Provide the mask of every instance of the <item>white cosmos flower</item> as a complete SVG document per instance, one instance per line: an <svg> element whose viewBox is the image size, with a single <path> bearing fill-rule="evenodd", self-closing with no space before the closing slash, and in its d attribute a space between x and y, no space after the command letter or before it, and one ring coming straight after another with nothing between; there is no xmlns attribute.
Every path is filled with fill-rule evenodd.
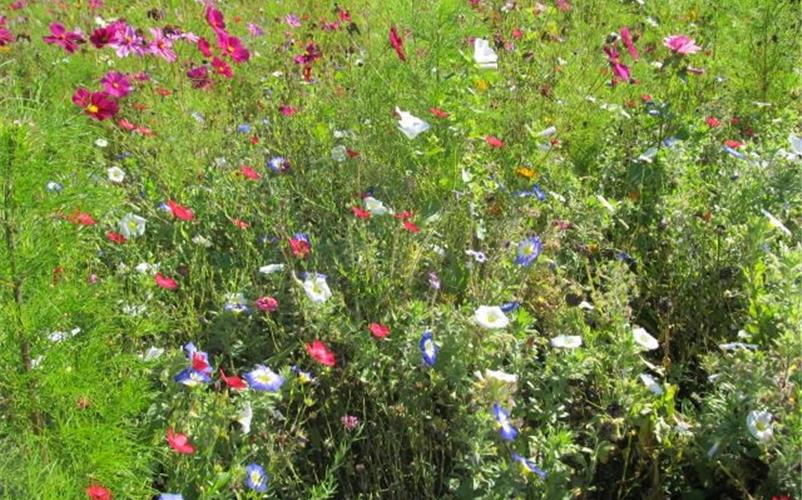
<svg viewBox="0 0 802 500"><path fill-rule="evenodd" d="M385 206L381 201L371 196L366 196L363 200L364 205L366 210L368 210L372 215L376 216L385 215L393 212Z"/></svg>
<svg viewBox="0 0 802 500"><path fill-rule="evenodd" d="M324 302L331 297L332 294L325 277L320 275L311 273L307 277L303 283L304 290L311 301L315 303L320 303Z"/></svg>
<svg viewBox="0 0 802 500"><path fill-rule="evenodd" d="M112 166L107 171L109 180L114 183L122 183L124 180L126 175L124 171L120 168L116 166Z"/></svg>
<svg viewBox="0 0 802 500"><path fill-rule="evenodd" d="M642 327L638 327L633 329L632 333L635 343L639 345L643 350L654 350L659 348L659 344L657 340Z"/></svg>
<svg viewBox="0 0 802 500"><path fill-rule="evenodd" d="M280 272L284 270L284 264L279 263L277 264L270 264L263 266L259 268L259 272L263 274L270 274Z"/></svg>
<svg viewBox="0 0 802 500"><path fill-rule="evenodd" d="M663 395L664 391L660 384L656 380L655 378L650 375L646 373L639 374L640 379L649 390L649 391L658 396Z"/></svg>
<svg viewBox="0 0 802 500"><path fill-rule="evenodd" d="M247 435L250 431L253 414L252 408L250 402L245 402L243 406L239 412L237 416L237 422L241 425L243 433Z"/></svg>
<svg viewBox="0 0 802 500"><path fill-rule="evenodd" d="M572 349L577 348L581 346L583 342L581 336L565 335L559 335L549 340L551 345L551 346L557 348Z"/></svg>
<svg viewBox="0 0 802 500"><path fill-rule="evenodd" d="M497 66L498 57L494 50L490 46L488 40L480 38L476 38L474 42L474 59L481 69L497 69L498 65Z"/></svg>
<svg viewBox="0 0 802 500"><path fill-rule="evenodd" d="M400 117L398 126L402 133L409 139L415 139L420 134L426 131L430 128L429 124L419 118L414 116L408 112L400 110L400 108L396 107L396 112Z"/></svg>
<svg viewBox="0 0 802 500"><path fill-rule="evenodd" d="M144 234L146 225L146 219L132 213L128 213L119 221L119 231L125 238L130 239L135 238Z"/></svg>
<svg viewBox="0 0 802 500"><path fill-rule="evenodd" d="M509 320L499 306L490 306L482 305L477 308L474 315L475 320L483 327L489 329L500 329L505 327L509 324Z"/></svg>
<svg viewBox="0 0 802 500"><path fill-rule="evenodd" d="M773 437L773 430L771 425L772 415L769 411L763 411L751 410L746 419L747 427L751 434L761 442L765 442L769 440Z"/></svg>

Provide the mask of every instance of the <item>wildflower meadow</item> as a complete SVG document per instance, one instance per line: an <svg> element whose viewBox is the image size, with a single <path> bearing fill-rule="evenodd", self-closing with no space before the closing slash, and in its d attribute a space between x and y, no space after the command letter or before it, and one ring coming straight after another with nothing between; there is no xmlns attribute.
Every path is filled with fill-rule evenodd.
<svg viewBox="0 0 802 500"><path fill-rule="evenodd" d="M0 498L7 499L666 499L802 499L802 5L798 0L166 0L0 0Z"/></svg>

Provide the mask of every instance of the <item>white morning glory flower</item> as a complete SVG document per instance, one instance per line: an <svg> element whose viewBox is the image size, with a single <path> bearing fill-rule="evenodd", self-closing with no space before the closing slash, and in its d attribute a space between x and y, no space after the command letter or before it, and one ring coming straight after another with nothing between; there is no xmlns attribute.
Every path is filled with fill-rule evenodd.
<svg viewBox="0 0 802 500"><path fill-rule="evenodd" d="M649 391L658 396L663 395L664 391L660 384L656 380L655 378L650 375L646 373L639 374L640 379L649 390Z"/></svg>
<svg viewBox="0 0 802 500"><path fill-rule="evenodd" d="M581 336L567 335L559 335L549 340L551 345L551 346L556 348L571 349L577 348L581 346L583 342Z"/></svg>
<svg viewBox="0 0 802 500"><path fill-rule="evenodd" d="M241 425L243 434L247 434L250 432L253 413L252 408L250 402L245 402L243 406L239 412L237 416L237 422Z"/></svg>
<svg viewBox="0 0 802 500"><path fill-rule="evenodd" d="M498 329L506 327L509 324L509 320L499 306L490 306L482 305L477 308L475 312L474 317L478 324L483 327L489 329Z"/></svg>
<svg viewBox="0 0 802 500"><path fill-rule="evenodd" d="M107 171L109 180L114 183L122 183L124 180L126 175L124 171L120 168L116 166L112 166Z"/></svg>
<svg viewBox="0 0 802 500"><path fill-rule="evenodd" d="M409 139L415 139L420 134L426 131L430 128L429 124L419 118L414 116L408 112L400 110L400 108L396 107L396 112L400 117L398 126L402 133Z"/></svg>
<svg viewBox="0 0 802 500"><path fill-rule="evenodd" d="M494 50L490 46L488 40L480 38L476 38L474 42L474 59L481 69L497 69L498 65L497 63L498 57Z"/></svg>
<svg viewBox="0 0 802 500"><path fill-rule="evenodd" d="M324 302L330 298L332 294L325 277L314 273L310 273L303 283L303 287L306 294L311 301L315 303L320 303Z"/></svg>
<svg viewBox="0 0 802 500"><path fill-rule="evenodd" d="M263 266L259 268L259 272L263 274L271 274L283 271L284 269L284 264L270 264Z"/></svg>
<svg viewBox="0 0 802 500"><path fill-rule="evenodd" d="M501 371L486 369L484 374L487 379L491 379L500 382L508 384L515 384L518 380L518 376L514 374L511 374Z"/></svg>
<svg viewBox="0 0 802 500"><path fill-rule="evenodd" d="M164 349L152 346L140 356L142 360L147 362L158 358L164 353Z"/></svg>
<svg viewBox="0 0 802 500"><path fill-rule="evenodd" d="M372 215L377 216L384 215L392 213L392 211L386 207L381 201L371 196L366 196L363 200L364 205L366 210L368 210Z"/></svg>
<svg viewBox="0 0 802 500"><path fill-rule="evenodd" d="M757 439L762 442L765 442L769 440L773 437L773 430L771 425L772 415L769 411L761 411L753 410L748 414L746 422L749 432Z"/></svg>
<svg viewBox="0 0 802 500"><path fill-rule="evenodd" d="M632 330L633 338L636 344L640 346L642 350L654 350L659 348L659 344L657 340L642 327L637 327Z"/></svg>
<svg viewBox="0 0 802 500"><path fill-rule="evenodd" d="M130 239L135 238L144 234L146 225L146 219L132 213L128 213L119 221L119 231L125 238Z"/></svg>

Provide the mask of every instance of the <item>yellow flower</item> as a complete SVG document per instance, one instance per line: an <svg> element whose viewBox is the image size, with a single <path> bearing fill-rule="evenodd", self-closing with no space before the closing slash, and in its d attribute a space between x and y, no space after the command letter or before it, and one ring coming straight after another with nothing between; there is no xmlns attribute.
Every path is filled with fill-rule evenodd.
<svg viewBox="0 0 802 500"><path fill-rule="evenodd" d="M480 79L475 82L475 85L478 90L483 92L489 89L490 85L487 81L483 79Z"/></svg>
<svg viewBox="0 0 802 500"><path fill-rule="evenodd" d="M516 169L516 174L527 179L533 179L537 177L537 172L533 169L528 167L520 166Z"/></svg>

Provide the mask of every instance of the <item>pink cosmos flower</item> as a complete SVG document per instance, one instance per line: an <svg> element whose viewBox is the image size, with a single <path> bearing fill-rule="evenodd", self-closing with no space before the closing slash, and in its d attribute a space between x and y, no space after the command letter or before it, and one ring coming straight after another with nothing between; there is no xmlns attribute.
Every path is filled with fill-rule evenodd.
<svg viewBox="0 0 802 500"><path fill-rule="evenodd" d="M294 14L288 14L285 18L285 22L291 27L296 28L301 26L301 22L299 18Z"/></svg>
<svg viewBox="0 0 802 500"><path fill-rule="evenodd" d="M406 61L406 57L403 48L403 41L400 36L399 36L395 26L391 26L389 33L389 40L397 55L401 61Z"/></svg>
<svg viewBox="0 0 802 500"><path fill-rule="evenodd" d="M3 47L13 42L14 38L12 33L8 30L4 28L0 27L0 47Z"/></svg>
<svg viewBox="0 0 802 500"><path fill-rule="evenodd" d="M73 95L72 98L73 103L82 108L84 112L93 119L100 121L113 117L118 111L118 106L113 97L106 92L91 92L83 87L79 87Z"/></svg>
<svg viewBox="0 0 802 500"><path fill-rule="evenodd" d="M212 86L212 81L209 77L207 65L191 67L186 73L191 81L193 88L200 89L206 89Z"/></svg>
<svg viewBox="0 0 802 500"><path fill-rule="evenodd" d="M197 42L197 48L202 54L206 58L211 58L213 54L211 47L208 41L204 37L200 37Z"/></svg>
<svg viewBox="0 0 802 500"><path fill-rule="evenodd" d="M169 62L173 62L176 60L177 56L173 48L173 43L171 39L165 36L163 30L156 28L151 28L150 31L154 38L152 42L148 46L148 53L160 57Z"/></svg>
<svg viewBox="0 0 802 500"><path fill-rule="evenodd" d="M233 78L233 71L230 65L223 60L215 56L214 56L212 60L211 64L216 73L226 78Z"/></svg>
<svg viewBox="0 0 802 500"><path fill-rule="evenodd" d="M218 10L211 6L207 6L205 13L205 17L207 22L212 29L216 31L221 31L226 29L226 26L222 12Z"/></svg>
<svg viewBox="0 0 802 500"><path fill-rule="evenodd" d="M693 54L700 51L701 47L697 46L692 38L685 35L673 35L665 38L663 41L664 45L676 54L683 55Z"/></svg>
<svg viewBox="0 0 802 500"><path fill-rule="evenodd" d="M628 27L622 27L620 30L620 34L623 44L624 44L633 60L639 60L639 54L636 47L635 47Z"/></svg>
<svg viewBox="0 0 802 500"><path fill-rule="evenodd" d="M306 344L306 351L314 360L326 366L333 367L336 365L336 359L334 354L325 343L319 340L315 340L311 343Z"/></svg>
<svg viewBox="0 0 802 500"><path fill-rule="evenodd" d="M103 86L104 90L110 95L117 98L121 98L125 97L131 93L132 89L131 83L125 74L114 71L110 71L99 81Z"/></svg>
<svg viewBox="0 0 802 500"><path fill-rule="evenodd" d="M86 41L78 31L68 32L62 24L54 22L49 25L51 35L43 37L44 41L49 44L54 44L63 48L66 52L71 53L75 52L78 48L78 44L84 43Z"/></svg>
<svg viewBox="0 0 802 500"><path fill-rule="evenodd" d="M109 46L114 48L118 57L123 58L133 54L139 56L145 55L146 49L146 45L144 39L138 35L133 27L126 25L116 30L109 42Z"/></svg>
<svg viewBox="0 0 802 500"><path fill-rule="evenodd" d="M217 39L218 45L225 55L231 58L234 62L239 63L244 62L249 60L250 54L248 50L243 46L240 39L227 33L221 31L217 33Z"/></svg>
<svg viewBox="0 0 802 500"><path fill-rule="evenodd" d="M263 29L258 25L254 23L248 23L247 27L249 35L253 37L258 37L263 35L264 33Z"/></svg>

